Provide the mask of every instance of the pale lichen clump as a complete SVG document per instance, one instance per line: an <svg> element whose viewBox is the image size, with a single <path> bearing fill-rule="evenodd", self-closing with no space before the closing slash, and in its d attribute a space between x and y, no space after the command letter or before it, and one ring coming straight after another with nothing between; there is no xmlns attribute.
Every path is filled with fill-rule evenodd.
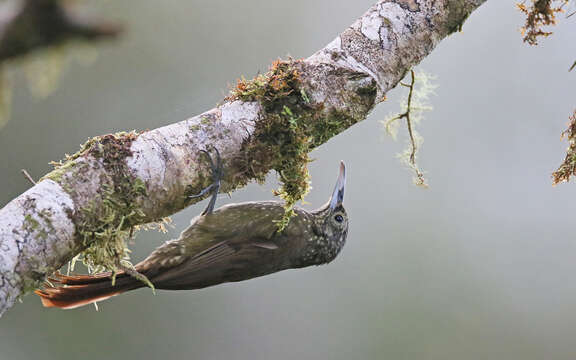
<svg viewBox="0 0 576 360"><path fill-rule="evenodd" d="M416 128L423 118L423 112L432 110L429 99L437 87L433 82L435 77L423 71L417 73L411 70L411 79L410 83L401 82L400 84L408 89L408 94L401 99L400 104L403 112L399 114L389 114L382 122L387 133L394 139L396 139L399 125L399 120L405 119L408 133L408 148L398 155L399 159L414 172L414 183L418 186L426 188L428 184L423 172L418 165L417 159L419 150L422 144L423 140Z"/></svg>

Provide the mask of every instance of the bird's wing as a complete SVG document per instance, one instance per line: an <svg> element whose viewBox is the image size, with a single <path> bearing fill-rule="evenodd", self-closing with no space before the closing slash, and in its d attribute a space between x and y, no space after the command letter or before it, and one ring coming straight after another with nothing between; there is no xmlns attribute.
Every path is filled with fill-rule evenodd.
<svg viewBox="0 0 576 360"><path fill-rule="evenodd" d="M190 226L184 230L178 238L166 242L155 250L144 260L135 266L139 272L144 272L153 268L170 268L176 266L185 261L206 255L208 250L227 242L242 243L242 235L255 232L248 229L252 227L260 229L259 233L269 233L271 237L274 232L273 214L282 206L270 205L268 211L260 211L259 207L242 205L223 206L211 214L194 218ZM251 237L244 237L248 240Z"/></svg>
<svg viewBox="0 0 576 360"><path fill-rule="evenodd" d="M248 203L234 204L221 207L212 214L204 217L198 221L199 228L211 234L216 237L226 240L236 238L241 241L244 237L248 239L252 236L256 236L260 238L271 239L278 231L277 221L281 220L284 213L284 209L281 203L275 202L246 202Z"/></svg>
<svg viewBox="0 0 576 360"><path fill-rule="evenodd" d="M197 222L196 230L200 230L211 234L215 237L222 240L227 240L234 239L234 242L252 242L256 240L264 241L273 239L276 243L280 237L289 238L299 237L305 227L303 221L311 221L308 214L302 209L295 208L295 216L292 217L287 227L281 232L278 231L278 222L283 218L285 211L283 204L279 202L270 201L268 202L249 202L224 206L220 208L212 214L204 217Z"/></svg>
<svg viewBox="0 0 576 360"><path fill-rule="evenodd" d="M298 236L297 217L292 219L294 223L279 234L277 230L277 224L273 220L281 218L284 210L280 203L257 203L245 204L222 207L212 214L196 219L191 226L182 233L179 239L167 243L150 255L143 263L149 268L161 265L162 269L156 269L150 280L159 288L170 289L188 289L204 287L227 281L236 281L261 275L267 272L267 262L272 267L277 265L277 260L271 260L270 256L280 259L287 255L290 239Z"/></svg>
<svg viewBox="0 0 576 360"><path fill-rule="evenodd" d="M231 247L224 242L221 242L192 257L187 257L177 265L157 272L152 281L157 288L164 289L188 289L204 287L199 285L217 277L217 274L223 269L218 265L223 262L234 257L238 250Z"/></svg>
<svg viewBox="0 0 576 360"><path fill-rule="evenodd" d="M157 248L146 258L135 266L137 271L144 274L153 269L166 268L176 266L184 260L184 256L185 250L182 243L177 240L179 239L174 239L166 242Z"/></svg>

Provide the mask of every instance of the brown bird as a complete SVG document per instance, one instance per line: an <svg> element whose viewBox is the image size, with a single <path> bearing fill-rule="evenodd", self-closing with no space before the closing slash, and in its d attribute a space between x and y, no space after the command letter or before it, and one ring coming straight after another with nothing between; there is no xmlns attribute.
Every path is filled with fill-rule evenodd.
<svg viewBox="0 0 576 360"><path fill-rule="evenodd" d="M178 290L199 289L223 283L241 281L285 270L329 263L338 255L345 242L348 230L348 218L342 204L345 184L345 167L342 161L336 186L328 203L316 210L310 212L298 207L285 229L279 232L276 220L281 219L285 211L282 203L272 201L231 204L213 210L219 188L222 169L219 153L216 166L209 156L213 168L214 183L197 196L212 192L210 203L202 214L193 219L190 226L182 232L178 239L168 241L156 249L144 260L135 266L136 271L151 281L156 289ZM45 307L54 307L69 309L104 300L122 293L147 286L144 282L125 272L116 274L115 284L111 280L112 273L71 276L56 274L52 281L63 286L47 285L45 289L36 291Z"/></svg>

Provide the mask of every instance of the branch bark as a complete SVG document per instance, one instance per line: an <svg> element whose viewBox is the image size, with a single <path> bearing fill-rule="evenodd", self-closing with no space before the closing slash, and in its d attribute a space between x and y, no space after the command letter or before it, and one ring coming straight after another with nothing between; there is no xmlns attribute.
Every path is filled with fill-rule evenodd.
<svg viewBox="0 0 576 360"><path fill-rule="evenodd" d="M459 29L466 17L486 0L381 0L326 47L304 60L291 60L277 63L268 75L247 83L240 83L238 89L219 106L193 118L140 134L128 133L102 136L92 140L80 151L30 189L6 205L0 212L0 315L13 304L14 300L37 286L46 276L60 267L92 242L112 238L116 232L126 231L136 225L156 221L200 200L189 197L209 184L208 167L200 157L200 150L215 146L223 156L225 177L221 191L228 192L240 187L273 169L282 172L282 164L294 155L273 146L282 136L299 132L309 145L308 150L325 142L333 136L366 117L387 91L394 87L410 69L428 55L442 38ZM278 119L285 120L291 129L277 134L270 130L279 128ZM281 154L273 153L272 149L279 149Z"/></svg>

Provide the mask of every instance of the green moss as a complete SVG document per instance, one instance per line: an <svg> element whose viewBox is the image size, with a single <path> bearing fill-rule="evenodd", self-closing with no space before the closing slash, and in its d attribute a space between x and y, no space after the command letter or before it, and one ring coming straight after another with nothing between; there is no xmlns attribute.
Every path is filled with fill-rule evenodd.
<svg viewBox="0 0 576 360"><path fill-rule="evenodd" d="M447 30L447 34L451 34L455 32L461 32L464 23L469 16L471 12L468 8L464 6L457 0L449 0L445 7L448 12L448 16L445 20L445 25Z"/></svg>
<svg viewBox="0 0 576 360"><path fill-rule="evenodd" d="M132 181L127 180L121 184L113 187L105 186L102 190L100 204L92 203L82 209L79 216L80 222L77 227L80 236L86 248L80 253L78 258L93 272L114 271L124 266L130 266L129 259L129 250L126 243L132 237L137 224L143 221L144 215L134 202L135 197L146 196L145 185L138 178Z"/></svg>
<svg viewBox="0 0 576 360"><path fill-rule="evenodd" d="M35 218L30 214L26 214L24 219L23 226L22 228L26 231L30 233L34 232L36 236L40 239L44 240L48 237L48 233L47 232Z"/></svg>
<svg viewBox="0 0 576 360"><path fill-rule="evenodd" d="M301 85L298 69L298 61L275 61L269 72L262 74L251 80L240 79L228 100L259 101L263 108L265 114L255 125L255 129L251 137L244 142L242 150L243 157L238 163L240 168L239 173L248 178L263 182L268 171L273 168L279 175L281 186L274 194L285 200L286 211L283 218L278 220L279 228L284 229L293 213L293 208L296 202L302 200L309 190L310 184L307 165L310 161L308 153L314 148L357 121L343 112L331 111L326 112L322 105L312 105L309 98Z"/></svg>
<svg viewBox="0 0 576 360"><path fill-rule="evenodd" d="M313 122L312 126L312 130L315 135L314 138L314 147L318 146L324 143L334 136L338 134L355 123L356 121L347 114L341 111L335 110L331 110L328 115Z"/></svg>
<svg viewBox="0 0 576 360"><path fill-rule="evenodd" d="M37 237L44 240L48 238L48 232L54 230L51 221L51 212L45 209L35 213L45 222L45 226L39 222L36 218L29 213L26 214L24 218L23 227L24 230L30 232L34 232ZM29 209L33 211L37 209Z"/></svg>
<svg viewBox="0 0 576 360"><path fill-rule="evenodd" d="M70 217L75 221L77 235L82 241L81 245L83 249L73 261L80 260L93 272L109 271L114 272L131 266L129 262L129 250L127 246L127 241L132 238L138 224L145 220L145 215L137 204L137 199L146 196L146 186L141 180L133 176L127 167L125 159L133 154L130 149L132 143L139 135L135 132L122 132L93 138L87 141L78 152L72 155L67 155L63 161L54 163L55 169L44 177L58 182L73 198L77 197L75 184L87 175L90 165L86 162L76 161L81 157L91 157L99 160L106 171L102 173L100 181L102 186L95 198L86 204Z"/></svg>
<svg viewBox="0 0 576 360"><path fill-rule="evenodd" d="M47 266L40 260L41 256L34 256L27 258L27 267L29 271L26 275L21 278L22 282L21 294L23 295L37 288L41 285L41 282L44 278L45 274L43 270ZM48 237L48 231L31 213L27 213L24 218L22 229L31 234L33 233L35 237L42 240L46 240ZM53 232L53 228L49 217L50 213L48 210L43 210L38 212L34 201L27 204L27 211L35 212L46 224Z"/></svg>
<svg viewBox="0 0 576 360"><path fill-rule="evenodd" d="M23 228L26 230L35 230L39 228L39 222L33 218L31 214L26 214L24 220Z"/></svg>
<svg viewBox="0 0 576 360"><path fill-rule="evenodd" d="M201 124L206 125L207 125L213 122L213 119L209 116L201 116Z"/></svg>
<svg viewBox="0 0 576 360"><path fill-rule="evenodd" d="M569 143L564 161L561 165L552 175L553 180L553 184L555 185L561 182L565 182L569 181L572 176L576 175L576 109L571 117L569 117L570 121L567 131L566 129L562 134L562 137L567 139Z"/></svg>

